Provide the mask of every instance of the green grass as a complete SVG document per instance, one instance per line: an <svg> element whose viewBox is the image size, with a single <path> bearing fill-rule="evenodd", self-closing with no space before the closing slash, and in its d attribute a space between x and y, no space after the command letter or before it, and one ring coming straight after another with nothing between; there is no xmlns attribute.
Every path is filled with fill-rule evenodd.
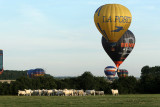
<svg viewBox="0 0 160 107"><path fill-rule="evenodd" d="M114 96L110 95L100 96L30 96L0 96L0 107L39 107L55 107L59 106L60 107L64 107L68 106L69 107L160 107L160 94L137 94L135 95L124 95Z"/></svg>

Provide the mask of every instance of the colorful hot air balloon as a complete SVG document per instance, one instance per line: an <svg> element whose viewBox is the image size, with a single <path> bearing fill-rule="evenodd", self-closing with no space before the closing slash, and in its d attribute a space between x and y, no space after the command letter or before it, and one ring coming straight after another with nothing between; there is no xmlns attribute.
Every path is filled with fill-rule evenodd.
<svg viewBox="0 0 160 107"><path fill-rule="evenodd" d="M28 70L27 74L31 79L33 77L44 76L45 73L43 69L39 68L35 69L32 69Z"/></svg>
<svg viewBox="0 0 160 107"><path fill-rule="evenodd" d="M116 44L115 46L111 46L109 41L107 40L103 37L102 38L102 45L104 49L106 52L114 62L118 69L121 63L122 64L124 60L125 60L132 50L134 48L135 44L135 38L133 33L129 30L127 30L124 34L119 40Z"/></svg>
<svg viewBox="0 0 160 107"><path fill-rule="evenodd" d="M31 69L27 71L28 78L29 76L31 79L32 75L31 75L34 71L34 69Z"/></svg>
<svg viewBox="0 0 160 107"><path fill-rule="evenodd" d="M107 66L104 70L104 72L108 79L113 79L116 73L116 68L113 66Z"/></svg>
<svg viewBox="0 0 160 107"><path fill-rule="evenodd" d="M118 77L127 77L128 75L128 71L125 69L119 69L119 71L117 73Z"/></svg>
<svg viewBox="0 0 160 107"><path fill-rule="evenodd" d="M4 73L3 72L3 50L0 50L0 74Z"/></svg>
<svg viewBox="0 0 160 107"><path fill-rule="evenodd" d="M103 5L99 7L96 11L94 15L94 21L96 26L99 31L103 36L106 39L113 44L118 41L125 32L126 32L130 25L131 24L132 16L129 10L125 6L118 4L105 4L107 5Z"/></svg>

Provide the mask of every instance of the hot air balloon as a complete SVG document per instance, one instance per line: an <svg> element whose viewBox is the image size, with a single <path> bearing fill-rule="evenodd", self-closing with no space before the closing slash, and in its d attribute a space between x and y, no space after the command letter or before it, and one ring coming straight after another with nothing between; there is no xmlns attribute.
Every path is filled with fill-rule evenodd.
<svg viewBox="0 0 160 107"><path fill-rule="evenodd" d="M31 75L33 71L34 73L34 69L31 69L27 71L27 76L31 78L33 76Z"/></svg>
<svg viewBox="0 0 160 107"><path fill-rule="evenodd" d="M0 50L0 74L4 73L3 72L3 50Z"/></svg>
<svg viewBox="0 0 160 107"><path fill-rule="evenodd" d="M115 42L117 42L125 32L126 32L130 25L131 24L132 16L129 10L124 6L120 4L105 4L107 5L103 5L99 7L96 11L94 15L94 21L96 26L99 31L103 36L106 39L112 44L110 45L115 45Z"/></svg>
<svg viewBox="0 0 160 107"><path fill-rule="evenodd" d="M32 69L28 70L27 75L31 78L40 76L44 76L45 73L43 69L39 68L35 69Z"/></svg>
<svg viewBox="0 0 160 107"><path fill-rule="evenodd" d="M104 72L108 79L113 79L116 73L116 68L113 66L107 66L104 70Z"/></svg>
<svg viewBox="0 0 160 107"><path fill-rule="evenodd" d="M115 46L111 46L109 41L107 40L103 37L102 38L102 45L104 49L109 56L113 61L118 69L119 67L127 57L130 53L134 47L135 45L135 38L133 33L129 30L127 30L124 34L119 40L116 44Z"/></svg>
<svg viewBox="0 0 160 107"><path fill-rule="evenodd" d="M125 69L119 69L119 71L117 73L118 77L127 77L128 75L128 71Z"/></svg>

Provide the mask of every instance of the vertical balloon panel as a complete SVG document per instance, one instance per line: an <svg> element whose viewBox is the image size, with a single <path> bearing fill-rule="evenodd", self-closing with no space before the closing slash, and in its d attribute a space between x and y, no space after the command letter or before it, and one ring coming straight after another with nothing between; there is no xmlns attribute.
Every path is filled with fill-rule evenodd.
<svg viewBox="0 0 160 107"><path fill-rule="evenodd" d="M3 50L0 50L0 74L4 73L3 72Z"/></svg>

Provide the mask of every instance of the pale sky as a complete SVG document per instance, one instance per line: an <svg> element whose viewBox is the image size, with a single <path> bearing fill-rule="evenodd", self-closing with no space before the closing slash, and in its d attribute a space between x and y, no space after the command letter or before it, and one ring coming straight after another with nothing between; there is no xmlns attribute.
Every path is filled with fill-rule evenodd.
<svg viewBox="0 0 160 107"><path fill-rule="evenodd" d="M50 74L54 76L77 76L81 75L85 71L90 71L93 75L98 76L105 76L104 71L105 66L116 66L113 62L105 52L101 44L101 38L102 36L97 29L94 23L94 13L99 6L110 3L114 3L121 4L125 6L131 11L132 17L132 22L129 29L133 32L136 38L136 43L134 49L120 67L122 69L126 69L129 71L129 75L140 76L141 68L146 65L152 66L156 66L160 65L160 61L159 57L160 53L160 38L159 34L160 28L159 29L160 19L160 1L158 0L91 0L0 0L0 47L4 52L4 70L25 70L37 68L41 68L45 69L47 74Z"/></svg>

